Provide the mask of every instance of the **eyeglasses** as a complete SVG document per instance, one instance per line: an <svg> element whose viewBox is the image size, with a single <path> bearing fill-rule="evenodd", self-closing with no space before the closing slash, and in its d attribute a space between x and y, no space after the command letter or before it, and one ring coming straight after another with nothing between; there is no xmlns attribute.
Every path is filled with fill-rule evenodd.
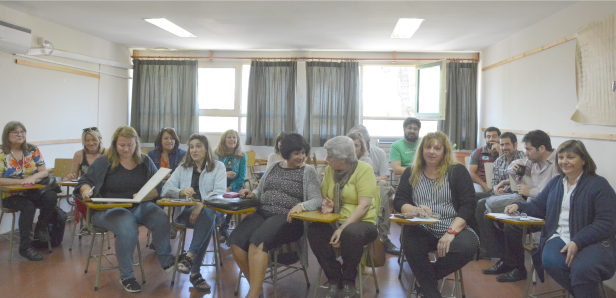
<svg viewBox="0 0 616 298"><path fill-rule="evenodd" d="M14 136L22 135L26 135L26 131L13 131L9 133Z"/></svg>
<svg viewBox="0 0 616 298"><path fill-rule="evenodd" d="M98 128L96 127L91 127L87 128L84 128L83 130L84 132L93 131L98 131Z"/></svg>
<svg viewBox="0 0 616 298"><path fill-rule="evenodd" d="M176 130L172 127L164 127L166 128L162 128L161 131L161 132L167 130L171 130L175 131Z"/></svg>

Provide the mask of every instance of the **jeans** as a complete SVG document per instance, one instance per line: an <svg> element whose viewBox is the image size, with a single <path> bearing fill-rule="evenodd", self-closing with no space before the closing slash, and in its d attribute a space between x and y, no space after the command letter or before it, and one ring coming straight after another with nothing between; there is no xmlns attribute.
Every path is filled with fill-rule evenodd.
<svg viewBox="0 0 616 298"><path fill-rule="evenodd" d="M139 232L138 225L143 224L148 230L152 231L152 243L156 248L157 256L160 264L163 268L173 265L174 259L171 251L169 230L170 226L166 213L154 203L150 202L145 202L128 209L126 208L115 208L104 211L100 211L94 212L91 220L93 225L107 230L112 232L116 235L115 250L119 270L121 279L134 278L132 257L139 240Z"/></svg>
<svg viewBox="0 0 616 298"><path fill-rule="evenodd" d="M559 237L548 240L545 244L542 253L542 263L545 270L553 279L576 298L600 297L599 290L600 284L603 280L607 280L613 275L614 269L614 261L613 250L610 243L606 241L595 243L585 247L577 253L571 264L570 268L566 263L566 253L559 252L565 245L564 241Z"/></svg>
<svg viewBox="0 0 616 298"><path fill-rule="evenodd" d="M393 195L392 188L388 184L387 180L377 180L377 186L380 187L380 197L381 203L379 212L379 216L377 220L377 224L380 236L382 241L383 241L389 238L387 237L390 233L390 219L389 221L390 213L390 201Z"/></svg>
<svg viewBox="0 0 616 298"><path fill-rule="evenodd" d="M202 263L214 230L215 228L215 222L220 222L223 218L223 214L204 207L201 212L197 217L194 225L190 224L190 216L195 207L193 206L189 208L185 208L183 212L179 215L175 221L177 224L194 229L193 233L193 237L189 247L188 251L194 255L191 273L196 274L200 272L201 263Z"/></svg>
<svg viewBox="0 0 616 298"><path fill-rule="evenodd" d="M40 195L38 190L29 190L23 195L16 195L8 197L2 200L4 208L19 210L21 212L18 223L20 236L20 241L19 250L23 252L31 247L31 237L30 235L37 207L41 210L39 215L37 227L45 227L51 223L52 217L55 212L55 208L57 204L57 194L52 191L48 191Z"/></svg>

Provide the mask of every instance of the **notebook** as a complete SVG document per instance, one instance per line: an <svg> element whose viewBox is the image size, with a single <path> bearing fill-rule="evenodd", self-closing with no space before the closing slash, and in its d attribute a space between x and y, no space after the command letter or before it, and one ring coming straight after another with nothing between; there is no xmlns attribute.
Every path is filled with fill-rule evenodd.
<svg viewBox="0 0 616 298"><path fill-rule="evenodd" d="M133 203L141 203L146 196L171 172L171 169L165 168L160 168L157 172L139 191L135 197L131 199L121 198L90 198L94 202L110 202Z"/></svg>

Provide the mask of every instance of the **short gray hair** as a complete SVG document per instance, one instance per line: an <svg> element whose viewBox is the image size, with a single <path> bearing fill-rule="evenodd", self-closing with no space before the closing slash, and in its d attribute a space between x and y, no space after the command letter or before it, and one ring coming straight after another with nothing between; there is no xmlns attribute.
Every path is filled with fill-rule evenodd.
<svg viewBox="0 0 616 298"><path fill-rule="evenodd" d="M347 164L351 164L357 162L357 157L355 152L354 143L352 139L346 136L337 136L327 141L324 145L324 149L326 149L330 157L341 161L345 161Z"/></svg>

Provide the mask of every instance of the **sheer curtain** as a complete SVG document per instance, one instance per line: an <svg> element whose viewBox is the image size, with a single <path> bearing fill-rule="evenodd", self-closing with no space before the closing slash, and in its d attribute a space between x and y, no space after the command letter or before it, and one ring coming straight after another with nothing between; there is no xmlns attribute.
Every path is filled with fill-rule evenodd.
<svg viewBox="0 0 616 298"><path fill-rule="evenodd" d="M174 127L182 142L187 140L190 135L198 132L198 112L197 91L198 61L158 60L145 60L133 59L134 66L131 117L131 125L137 132L143 142L153 143L161 129L165 127Z"/></svg>
<svg viewBox="0 0 616 298"><path fill-rule="evenodd" d="M447 92L446 99L446 109L445 120L438 121L438 130L448 135L449 139L453 144L457 144L457 149L466 150L471 150L476 148L477 136L477 127L478 123L477 116L477 96L476 92L477 84L477 63L448 62L447 65L446 88Z"/></svg>
<svg viewBox="0 0 616 298"><path fill-rule="evenodd" d="M297 62L274 62L252 61L250 71L248 94L246 137L246 144L260 146L274 146L276 136L281 132L296 132L295 117L295 97L297 66Z"/></svg>
<svg viewBox="0 0 616 298"><path fill-rule="evenodd" d="M307 109L303 135L308 138L311 146L322 147L326 141L335 136L345 135L351 128L359 123L359 66L357 62L306 62L307 96Z"/></svg>

